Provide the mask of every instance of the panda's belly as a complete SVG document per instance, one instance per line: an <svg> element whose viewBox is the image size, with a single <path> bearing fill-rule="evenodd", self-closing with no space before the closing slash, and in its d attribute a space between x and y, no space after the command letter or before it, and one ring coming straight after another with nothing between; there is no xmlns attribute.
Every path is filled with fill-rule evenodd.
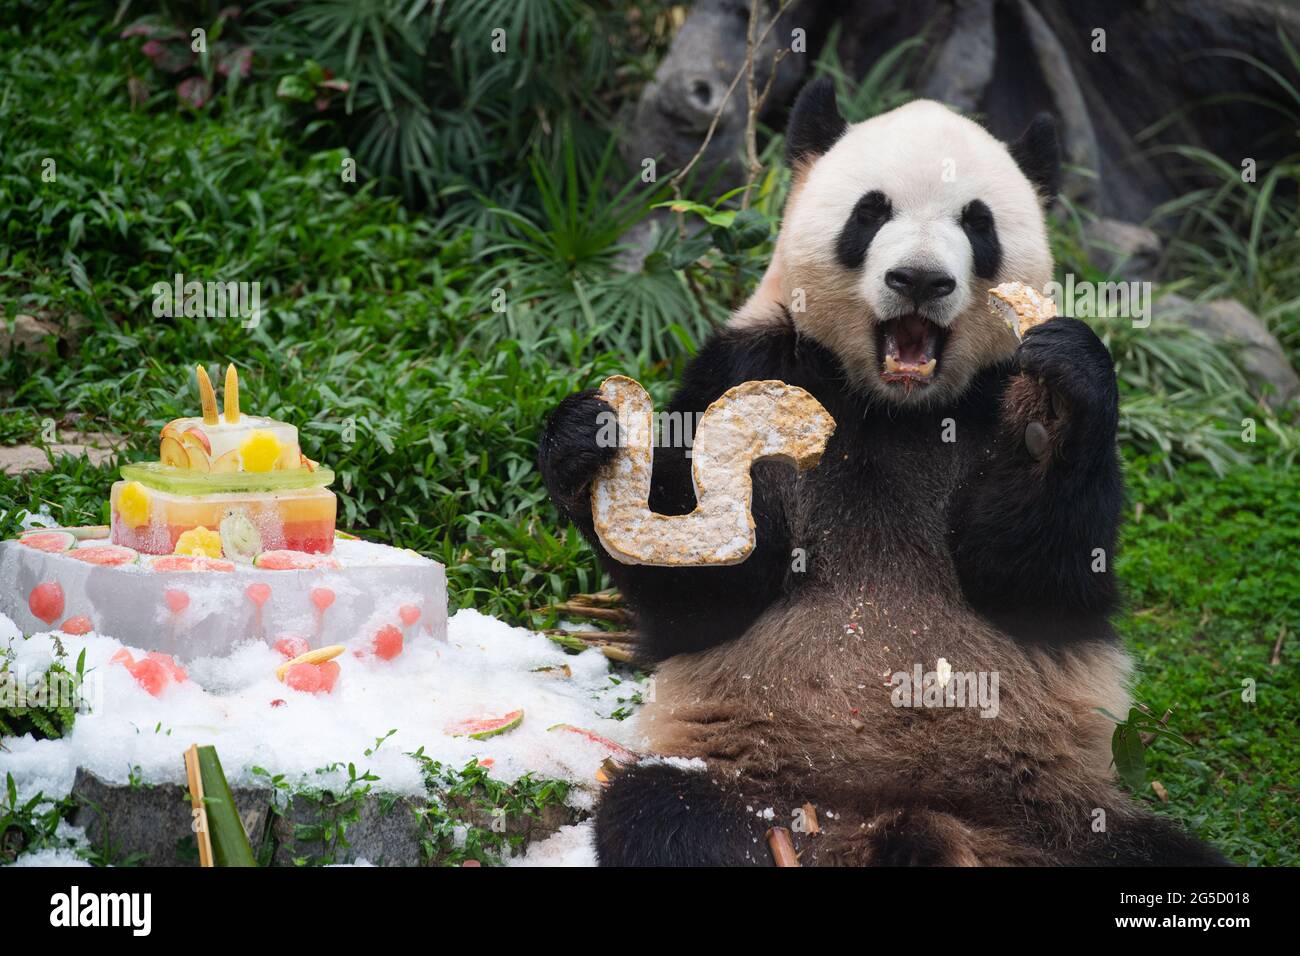
<svg viewBox="0 0 1300 956"><path fill-rule="evenodd" d="M1056 654L1021 647L957 601L913 584L909 586L818 589L769 611L739 640L708 651L669 659L657 671L653 699L643 712L640 725L656 754L704 758L712 769L749 779L805 788L808 796L870 792L887 801L892 793L1003 793L1016 788L1018 798L1048 798L1044 789L1070 785L1076 792L1106 779L1111 725L1095 708L1126 713L1127 658L1117 648L1095 645Z"/></svg>

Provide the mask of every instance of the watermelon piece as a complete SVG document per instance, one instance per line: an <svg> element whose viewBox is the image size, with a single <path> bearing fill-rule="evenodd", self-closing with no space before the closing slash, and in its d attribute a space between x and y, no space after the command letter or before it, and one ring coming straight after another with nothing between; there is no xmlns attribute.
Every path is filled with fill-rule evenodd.
<svg viewBox="0 0 1300 956"><path fill-rule="evenodd" d="M201 571L232 572L236 569L232 562L222 560L203 557L180 555L169 555L154 559L150 564L151 570L159 572L184 572Z"/></svg>
<svg viewBox="0 0 1300 956"><path fill-rule="evenodd" d="M610 751L612 757L618 762L632 762L637 758L633 752L609 739L597 734L590 730L565 723L560 723L547 728L548 731L563 731L577 734L598 744Z"/></svg>
<svg viewBox="0 0 1300 956"><path fill-rule="evenodd" d="M309 644L304 638L290 635L282 637L274 643L274 649L282 655L288 661L307 653L311 649Z"/></svg>
<svg viewBox="0 0 1300 956"><path fill-rule="evenodd" d="M168 670L161 662L148 657L126 665L128 670L140 686L153 696L159 697L170 681L170 674Z"/></svg>
<svg viewBox="0 0 1300 956"><path fill-rule="evenodd" d="M275 550L263 552L252 561L256 567L269 570L312 570L317 569L338 570L340 566L337 560L329 556L289 550Z"/></svg>
<svg viewBox="0 0 1300 956"><path fill-rule="evenodd" d="M271 595L271 590L270 586L264 583L258 582L248 586L245 591L247 597L259 608L263 607L269 599Z"/></svg>
<svg viewBox="0 0 1300 956"><path fill-rule="evenodd" d="M65 600L63 590L57 582L43 582L34 587L29 595L29 609L34 616L47 624L52 625L63 613Z"/></svg>
<svg viewBox="0 0 1300 956"><path fill-rule="evenodd" d="M120 648L110 659L110 663L122 663L126 665L130 665L134 663L134 657L130 651L126 648Z"/></svg>
<svg viewBox="0 0 1300 956"><path fill-rule="evenodd" d="M402 632L392 624L384 626L377 631L373 639L373 649L376 656L384 660L391 660L400 655L403 649L404 639Z"/></svg>
<svg viewBox="0 0 1300 956"><path fill-rule="evenodd" d="M448 726L444 731L452 737L466 736L478 740L482 740L511 731L520 725L524 717L524 709L519 709L498 717L474 718L467 719Z"/></svg>
<svg viewBox="0 0 1300 956"><path fill-rule="evenodd" d="M93 629L93 625L90 619L84 616L75 616L69 618L63 622L59 629L64 633L72 635L83 635L88 633Z"/></svg>
<svg viewBox="0 0 1300 956"><path fill-rule="evenodd" d="M75 535L69 532L61 531L45 531L25 534L19 538L20 544L46 553L60 553L68 551L75 547L77 543L77 539Z"/></svg>
<svg viewBox="0 0 1300 956"><path fill-rule="evenodd" d="M331 660L317 665L321 680L320 689L321 693L331 693L341 672L341 668L337 661Z"/></svg>
<svg viewBox="0 0 1300 956"><path fill-rule="evenodd" d="M175 662L171 655L158 652L151 652L146 655L146 659L154 661L162 665L167 671L170 678L178 683L186 681L188 677L186 670Z"/></svg>
<svg viewBox="0 0 1300 956"><path fill-rule="evenodd" d="M322 676L317 665L306 663L301 663L291 666L285 676L285 683L293 689L309 693L315 693L321 689L322 681Z"/></svg>
<svg viewBox="0 0 1300 956"><path fill-rule="evenodd" d="M68 552L67 556L76 560L99 566L119 566L136 563L139 559L139 553L132 549L117 545L97 545L89 547L76 549Z"/></svg>

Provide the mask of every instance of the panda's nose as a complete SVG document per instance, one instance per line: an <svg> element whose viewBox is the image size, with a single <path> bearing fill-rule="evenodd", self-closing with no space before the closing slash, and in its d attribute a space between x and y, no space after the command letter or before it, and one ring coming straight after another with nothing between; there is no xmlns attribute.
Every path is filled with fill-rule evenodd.
<svg viewBox="0 0 1300 956"><path fill-rule="evenodd" d="M927 302L947 296L954 291L956 283L953 277L942 271L909 267L901 267L887 271L885 278L886 285L918 306Z"/></svg>

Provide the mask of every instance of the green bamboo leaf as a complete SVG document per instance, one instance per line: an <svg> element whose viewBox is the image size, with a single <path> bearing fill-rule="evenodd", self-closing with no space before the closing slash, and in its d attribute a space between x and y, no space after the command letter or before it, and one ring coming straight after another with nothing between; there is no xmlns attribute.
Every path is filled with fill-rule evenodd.
<svg viewBox="0 0 1300 956"><path fill-rule="evenodd" d="M220 867L253 867L257 865L214 746L200 746L197 751L204 796L204 803L213 850L214 865Z"/></svg>

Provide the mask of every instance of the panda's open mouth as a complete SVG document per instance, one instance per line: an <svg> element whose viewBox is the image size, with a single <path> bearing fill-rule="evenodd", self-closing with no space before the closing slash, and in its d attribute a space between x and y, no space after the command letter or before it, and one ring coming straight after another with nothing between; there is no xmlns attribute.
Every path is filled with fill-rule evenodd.
<svg viewBox="0 0 1300 956"><path fill-rule="evenodd" d="M919 314L913 313L882 323L878 326L878 345L882 360L881 377L883 381L908 384L929 384L936 371L946 335L946 331Z"/></svg>

